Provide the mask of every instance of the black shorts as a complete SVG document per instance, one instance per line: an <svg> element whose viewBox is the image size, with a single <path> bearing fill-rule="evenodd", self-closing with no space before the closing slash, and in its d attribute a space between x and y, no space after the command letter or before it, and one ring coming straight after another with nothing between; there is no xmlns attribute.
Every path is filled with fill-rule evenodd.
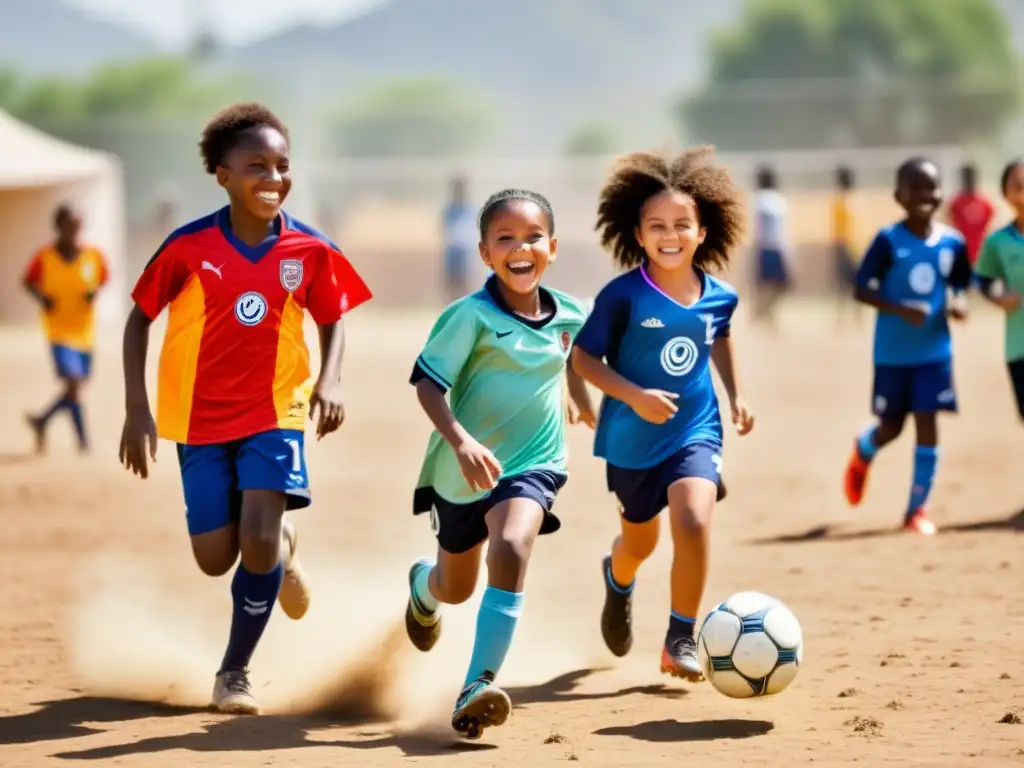
<svg viewBox="0 0 1024 768"><path fill-rule="evenodd" d="M656 466L645 469L627 469L608 464L606 468L607 487L617 498L622 516L626 521L636 524L645 523L658 516L663 509L668 506L668 489L673 483L686 478L704 478L719 486L718 496L722 495L721 477L722 459L722 447L709 442L696 442L687 445Z"/></svg>
<svg viewBox="0 0 1024 768"><path fill-rule="evenodd" d="M558 492L568 480L564 473L544 470L531 470L515 475L502 478L494 489L484 498L467 504L456 504L442 498L431 488L417 489L414 504L414 514L430 511L431 526L441 549L452 554L459 554L469 551L488 538L486 515L497 504L515 498L525 498L533 500L542 508L544 515L540 535L556 532L562 524L551 512Z"/></svg>
<svg viewBox="0 0 1024 768"><path fill-rule="evenodd" d="M1024 420L1024 358L1011 361L1007 364L1019 414L1022 420Z"/></svg>

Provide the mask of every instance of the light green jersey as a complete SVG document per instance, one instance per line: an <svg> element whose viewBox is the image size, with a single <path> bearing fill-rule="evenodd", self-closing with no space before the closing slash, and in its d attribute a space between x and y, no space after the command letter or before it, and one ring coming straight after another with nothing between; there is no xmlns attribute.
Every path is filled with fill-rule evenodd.
<svg viewBox="0 0 1024 768"><path fill-rule="evenodd" d="M1024 295L1024 236L1011 224L993 233L986 239L975 266L975 273L981 277L1001 280L1009 291ZM1005 355L1007 361L1024 359L1024 308L1020 308L1013 312L1007 313L1005 331Z"/></svg>
<svg viewBox="0 0 1024 768"><path fill-rule="evenodd" d="M587 316L585 303L557 290L542 289L554 303L555 313L543 321L530 321L513 314L503 303L492 277L484 288L451 304L437 320L417 361L417 374L427 376L449 393L449 405L460 424L493 453L503 467L502 477L514 476L531 469L566 473L568 454L565 442L564 372L571 345ZM487 491L472 491L466 482L452 447L435 431L431 434L416 490L432 489L440 497L454 504L470 503L486 496Z"/></svg>

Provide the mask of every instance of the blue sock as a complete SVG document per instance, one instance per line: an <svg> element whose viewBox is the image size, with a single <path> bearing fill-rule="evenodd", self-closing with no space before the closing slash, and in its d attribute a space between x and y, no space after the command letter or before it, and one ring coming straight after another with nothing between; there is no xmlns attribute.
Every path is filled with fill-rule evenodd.
<svg viewBox="0 0 1024 768"><path fill-rule="evenodd" d="M857 436L856 441L857 449L860 456L865 462L871 462L877 454L878 448L875 442L875 437L878 429L877 425L873 424L865 429Z"/></svg>
<svg viewBox="0 0 1024 768"><path fill-rule="evenodd" d="M609 559L609 564L606 570L606 580L613 590L621 594L630 594L633 590L635 586L635 580L627 586L621 585L614 579L611 568L611 562Z"/></svg>
<svg viewBox="0 0 1024 768"><path fill-rule="evenodd" d="M484 593L478 614L475 640L471 660L463 687L481 676L485 671L497 676L508 652L517 622L522 612L524 593L511 593L488 585Z"/></svg>
<svg viewBox="0 0 1024 768"><path fill-rule="evenodd" d="M41 426L45 427L49 420L62 410L70 406L71 401L67 398L62 396L55 400L47 410L43 414L38 417L38 421Z"/></svg>
<svg viewBox="0 0 1024 768"><path fill-rule="evenodd" d="M235 572L231 588L234 606L228 645L219 672L246 669L253 653L266 627L283 580L283 566L279 563L275 569L266 574L252 574L240 563Z"/></svg>
<svg viewBox="0 0 1024 768"><path fill-rule="evenodd" d="M670 639L676 639L682 637L694 638L695 618L680 615L671 611L667 637Z"/></svg>
<svg viewBox="0 0 1024 768"><path fill-rule="evenodd" d="M933 485L939 453L938 447L918 445L915 449L912 486L908 506L907 514L909 515L921 508L925 507Z"/></svg>
<svg viewBox="0 0 1024 768"><path fill-rule="evenodd" d="M68 400L67 407L71 415L80 448L86 448L88 444L85 429L82 406L80 402Z"/></svg>

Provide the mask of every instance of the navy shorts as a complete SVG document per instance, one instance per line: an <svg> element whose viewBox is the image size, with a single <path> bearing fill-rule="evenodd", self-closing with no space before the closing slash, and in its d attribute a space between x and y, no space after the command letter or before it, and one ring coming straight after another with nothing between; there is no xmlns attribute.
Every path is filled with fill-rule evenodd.
<svg viewBox="0 0 1024 768"><path fill-rule="evenodd" d="M1024 359L1019 359L1008 362L1008 369L1015 397L1019 415L1024 421Z"/></svg>
<svg viewBox="0 0 1024 768"><path fill-rule="evenodd" d="M910 413L947 411L956 413L957 403L951 360L910 366L876 365L875 369L872 402L872 413L883 420L901 420Z"/></svg>
<svg viewBox="0 0 1024 768"><path fill-rule="evenodd" d="M62 345L51 345L53 360L58 377L65 379L83 380L89 378L91 370L92 353L75 349Z"/></svg>
<svg viewBox="0 0 1024 768"><path fill-rule="evenodd" d="M186 519L189 535L193 536L219 529L240 519L242 492L248 490L264 490L279 491L286 494L288 510L308 507L311 502L304 448L304 435L303 431L276 429L225 443L206 445L177 445L186 509Z"/></svg>
<svg viewBox="0 0 1024 768"><path fill-rule="evenodd" d="M622 516L629 522L638 524L647 522L656 517L668 504L668 488L679 480L687 478L702 478L719 485L722 467L721 446L710 442L697 442L689 444L656 466L646 469L627 469L608 464L606 468L607 487L618 499Z"/></svg>
<svg viewBox="0 0 1024 768"><path fill-rule="evenodd" d="M567 476L562 473L544 470L532 470L500 479L496 487L485 498L466 504L456 504L442 498L431 488L418 489L414 503L414 515L429 511L432 529L441 549L454 555L469 551L489 538L485 515L497 504L515 498L525 498L535 501L545 513L539 534L550 534L560 529L561 523L552 511L557 494L567 481Z"/></svg>
<svg viewBox="0 0 1024 768"><path fill-rule="evenodd" d="M857 268L852 258L851 252L847 245L843 243L836 243L834 246L834 258L835 278L837 290L846 293L853 289L856 284L856 276Z"/></svg>
<svg viewBox="0 0 1024 768"><path fill-rule="evenodd" d="M789 281L785 259L782 251L777 249L760 249L758 253L758 281L763 284L787 285Z"/></svg>

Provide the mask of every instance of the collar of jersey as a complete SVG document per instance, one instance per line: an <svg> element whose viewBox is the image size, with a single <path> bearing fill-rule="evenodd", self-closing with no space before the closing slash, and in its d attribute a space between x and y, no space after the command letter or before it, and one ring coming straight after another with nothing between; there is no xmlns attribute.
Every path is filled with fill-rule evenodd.
<svg viewBox="0 0 1024 768"><path fill-rule="evenodd" d="M542 306L546 303L553 307L554 311L546 317L541 319L531 319L523 317L515 312L502 297L497 287L497 276L492 274L485 283L485 290L496 306L515 320L533 329L540 329L550 323L558 313L558 304L553 294L542 286L539 287Z"/></svg>
<svg viewBox="0 0 1024 768"><path fill-rule="evenodd" d="M275 221L272 229L261 243L255 246L251 246L243 242L236 237L231 229L229 211L231 206L226 206L217 213L218 227L226 240L238 253L252 263L257 263L276 245L281 233L287 224L286 214L282 211Z"/></svg>
<svg viewBox="0 0 1024 768"><path fill-rule="evenodd" d="M697 300L691 305L687 306L675 299L660 288L647 273L646 260L638 267L641 275L648 286L668 300L685 309L692 309L698 305L705 299L708 294L710 286L707 273L700 269L693 267L701 281L701 293Z"/></svg>

